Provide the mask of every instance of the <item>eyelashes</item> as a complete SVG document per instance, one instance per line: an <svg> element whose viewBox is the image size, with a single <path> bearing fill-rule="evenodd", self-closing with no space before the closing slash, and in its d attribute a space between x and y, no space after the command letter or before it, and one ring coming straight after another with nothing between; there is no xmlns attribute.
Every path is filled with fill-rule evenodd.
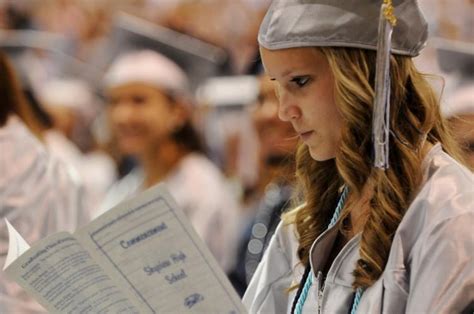
<svg viewBox="0 0 474 314"><path fill-rule="evenodd" d="M299 87L303 87L304 86L311 80L310 76L296 76L292 78L291 78L290 82L295 84ZM275 82L277 80L274 78L270 78L270 82L271 81Z"/></svg>
<svg viewBox="0 0 474 314"><path fill-rule="evenodd" d="M301 88L305 86L310 80L310 77L308 76L296 76L291 79L290 82Z"/></svg>
<svg viewBox="0 0 474 314"><path fill-rule="evenodd" d="M279 89L281 88L285 89L289 91L297 92L300 89L302 89L310 83L313 79L313 77L309 75L300 75L302 76L297 76L291 77L287 83L283 85L279 84L278 83L274 85L275 93L278 99L280 95L279 94ZM270 78L271 81L275 82L278 81L274 78Z"/></svg>

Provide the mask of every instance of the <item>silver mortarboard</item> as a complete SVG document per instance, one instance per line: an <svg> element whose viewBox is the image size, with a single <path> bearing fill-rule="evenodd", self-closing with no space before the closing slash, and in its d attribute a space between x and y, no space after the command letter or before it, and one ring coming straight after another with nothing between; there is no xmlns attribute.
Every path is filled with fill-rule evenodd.
<svg viewBox="0 0 474 314"><path fill-rule="evenodd" d="M273 0L271 5L261 25L258 37L259 44L270 50L298 47L313 46L348 47L371 49L377 50L378 26L380 8L383 2L382 0ZM394 14L397 18L397 26L394 30L392 38L392 53L412 56L416 56L425 45L428 35L427 24L415 0L393 0Z"/></svg>
<svg viewBox="0 0 474 314"><path fill-rule="evenodd" d="M426 43L428 32L428 26L415 0L360 0L356 1L344 0L274 0L267 13L260 27L258 38L259 44L267 49L272 50L300 47L349 47L376 50L377 54L373 124L374 166L383 169L388 168L390 89L389 63L390 53L411 56L417 56Z"/></svg>

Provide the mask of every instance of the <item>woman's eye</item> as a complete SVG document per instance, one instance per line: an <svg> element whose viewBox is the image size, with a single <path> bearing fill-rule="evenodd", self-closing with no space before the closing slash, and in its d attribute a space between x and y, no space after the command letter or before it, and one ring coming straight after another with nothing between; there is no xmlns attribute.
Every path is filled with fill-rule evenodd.
<svg viewBox="0 0 474 314"><path fill-rule="evenodd" d="M141 96L137 95L134 95L131 99L133 104L137 105L141 105L145 103L146 101L146 97Z"/></svg>
<svg viewBox="0 0 474 314"><path fill-rule="evenodd" d="M291 79L291 82L295 84L299 87L303 87L304 86L309 82L310 78L309 76L302 76L300 77L295 77Z"/></svg>
<svg viewBox="0 0 474 314"><path fill-rule="evenodd" d="M120 101L116 98L111 98L110 96L107 100L107 104L110 106L113 106L118 104L119 102Z"/></svg>

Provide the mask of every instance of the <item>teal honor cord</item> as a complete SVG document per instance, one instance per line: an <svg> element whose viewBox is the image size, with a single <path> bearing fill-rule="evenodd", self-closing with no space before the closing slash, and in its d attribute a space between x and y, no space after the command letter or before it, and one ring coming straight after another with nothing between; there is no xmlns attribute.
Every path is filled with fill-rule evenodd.
<svg viewBox="0 0 474 314"><path fill-rule="evenodd" d="M308 294L313 282L311 271L307 277L300 295L297 301L295 308L295 314L302 314L304 304L307 298ZM344 187L343 191L338 201L335 211L327 229L332 228L337 222L341 214L342 210L344 206L349 192L347 187ZM363 291L361 288L357 288L350 313L351 314L355 314L357 311ZM321 302L321 300L318 301Z"/></svg>

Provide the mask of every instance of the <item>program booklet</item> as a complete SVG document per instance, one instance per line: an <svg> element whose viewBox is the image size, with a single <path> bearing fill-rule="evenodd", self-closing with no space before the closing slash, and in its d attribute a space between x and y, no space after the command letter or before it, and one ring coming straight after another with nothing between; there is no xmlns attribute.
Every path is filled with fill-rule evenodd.
<svg viewBox="0 0 474 314"><path fill-rule="evenodd" d="M60 232L39 241L30 247L7 221L9 232L9 250L4 269L8 277L16 282L51 313L222 313L229 314L246 313L245 308L225 275L208 249L191 226L188 220L163 185L158 185L108 211L73 234Z"/></svg>

